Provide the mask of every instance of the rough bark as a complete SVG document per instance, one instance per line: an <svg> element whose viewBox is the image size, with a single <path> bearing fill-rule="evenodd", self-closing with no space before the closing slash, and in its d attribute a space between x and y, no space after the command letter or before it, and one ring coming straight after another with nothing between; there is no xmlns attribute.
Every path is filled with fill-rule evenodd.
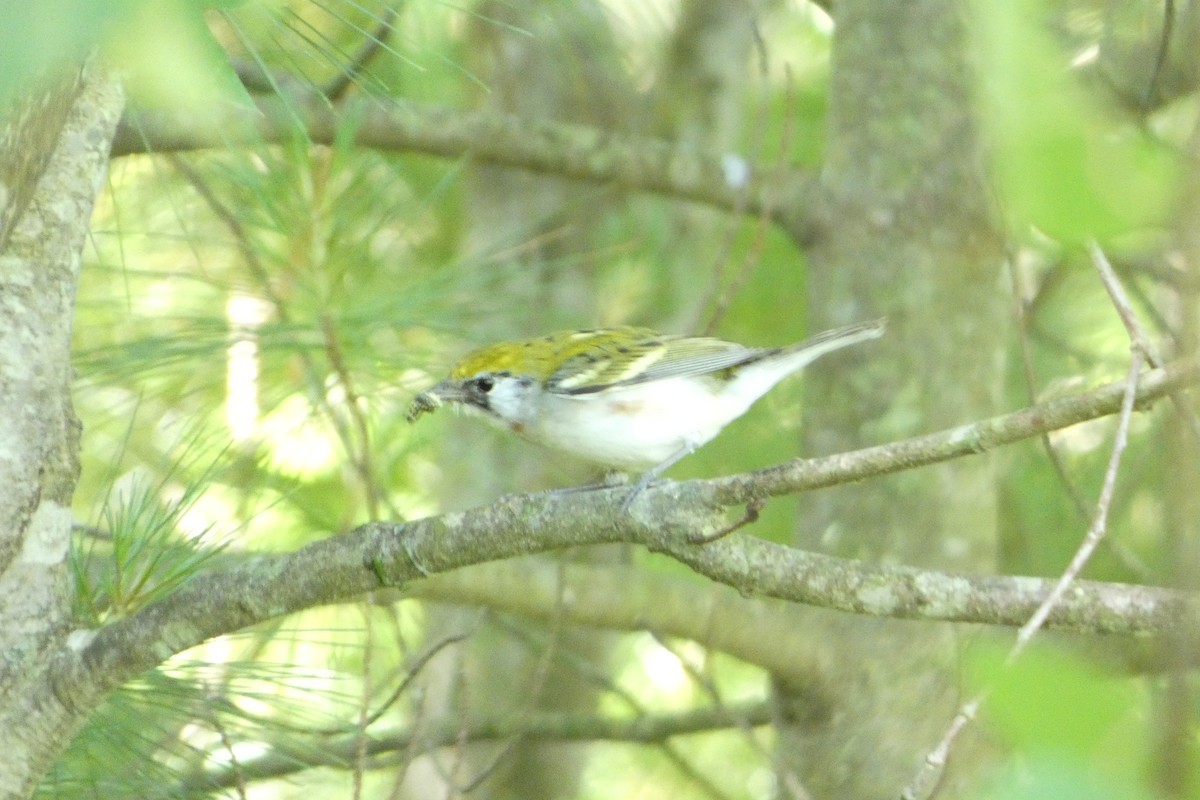
<svg viewBox="0 0 1200 800"><path fill-rule="evenodd" d="M824 177L831 205L827 234L812 252L809 305L814 330L881 315L889 318L888 334L877 346L819 362L810 373L807 396L822 399L806 408L804 452L815 456L934 429L994 414L1002 377L1003 336L1009 302L1002 286L1002 245L979 172L980 146L972 99L975 81L968 30L970 6L937 0L900 4L847 0L834 5L836 27L832 70L829 148ZM823 698L836 698L824 713L811 713L802 697L789 698L800 722L788 728L782 750L795 773L816 797L898 797L952 718L960 697L958 633L951 627L921 626L817 614L803 622L821 644ZM840 488L805 499L799 521L798 546L878 561L983 571L991 569L996 507L993 458L932 468L857 487Z"/></svg>
<svg viewBox="0 0 1200 800"><path fill-rule="evenodd" d="M620 195L564 176L538 174L479 161L468 173L463 232L465 250L485 263L507 252L492 281L497 294L518 304L495 315L493 329L476 331L476 335L498 338L541 333L596 320L600 312L596 279L603 260L597 257L596 233ZM545 0L526 4L484 3L480 20L469 29L470 69L490 86L480 105L488 115L514 114L525 120L554 120L624 131L635 100L602 8L592 0ZM609 634L561 623L485 618L475 609L436 605L430 607L431 640L458 633L471 636L460 651L440 658L431 696L446 715L466 718L553 712L594 712L601 691L573 665L588 664L603 672L613 640ZM520 739L499 748L485 744L470 749L459 772L460 784L488 771L489 778L471 795L486 798L575 797L588 751L577 744ZM562 482L564 471L583 484L592 472L568 461L551 461L521 441L481 442L479 437L447 445L446 463L463 465L449 504L458 505L469 497L480 503L503 492ZM550 555L555 561L613 560L621 549L608 547Z"/></svg>
<svg viewBox="0 0 1200 800"><path fill-rule="evenodd" d="M122 105L120 89L98 70L90 69L30 97L8 114L0 140L0 200L4 227L0 239L0 482L5 488L0 499L0 709L0 797L25 797L95 703L95 695L60 696L47 677L55 653L66 647L72 602L68 554L72 522L71 499L77 477L79 426L71 405L69 352L75 288L92 206L105 173L111 139Z"/></svg>

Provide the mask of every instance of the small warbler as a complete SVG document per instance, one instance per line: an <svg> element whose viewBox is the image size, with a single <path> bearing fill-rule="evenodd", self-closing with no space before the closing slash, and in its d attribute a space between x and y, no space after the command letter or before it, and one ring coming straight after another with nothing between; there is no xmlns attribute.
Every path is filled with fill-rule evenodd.
<svg viewBox="0 0 1200 800"><path fill-rule="evenodd" d="M710 440L784 378L829 352L883 335L883 319L830 330L796 344L772 348L755 348L717 339L662 335L646 328L627 327L561 332L534 339L496 344L471 352L453 367L448 378L417 396L408 412L409 423L447 403L478 414L530 440L605 467L645 473L625 501L624 508L659 474Z"/></svg>

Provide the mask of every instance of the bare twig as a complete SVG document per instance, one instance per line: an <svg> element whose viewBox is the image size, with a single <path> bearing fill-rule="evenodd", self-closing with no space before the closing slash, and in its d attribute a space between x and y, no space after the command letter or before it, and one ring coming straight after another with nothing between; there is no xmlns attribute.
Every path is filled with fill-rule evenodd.
<svg viewBox="0 0 1200 800"><path fill-rule="evenodd" d="M635 694L618 683L598 664L571 649L564 649L559 656L560 661L586 681L598 687L607 694L622 701L637 717L654 714ZM709 779L687 760L669 738L654 744L664 758L676 768L683 777L697 784L698 790L708 796L723 797L723 793ZM537 638L529 628L505 623L499 618L497 624L502 625L507 633L523 641L527 647L539 647L546 637ZM573 563L569 565L572 571L578 570L581 564ZM593 569L598 565L592 564L586 568Z"/></svg>
<svg viewBox="0 0 1200 800"><path fill-rule="evenodd" d="M1077 550L1053 588L1018 632L1015 642L1006 659L1006 665L1012 665L1025 650L1080 574L1107 532L1107 522L1122 456L1128 442L1128 432L1144 358L1157 366L1161 363L1139 322L1113 270L1097 244L1093 241L1089 246L1094 262L1128 332L1131 342L1131 361L1112 449L1091 525ZM930 796L943 772L950 750L960 734L975 717L989 695L989 689L984 689L961 707L938 745L928 754L918 775L901 793L902 800L913 800Z"/></svg>
<svg viewBox="0 0 1200 800"><path fill-rule="evenodd" d="M357 452L349 438L350 431L346 431L346 453L361 481L369 518L373 520L380 519L379 509L381 502L386 502L386 498L381 498L380 484L373 467L370 427L361 406L361 400L348 369L335 326L326 313L319 316L323 344L328 361L342 387L346 412L352 421L359 440ZM335 413L332 403L328 403L330 417Z"/></svg>
<svg viewBox="0 0 1200 800"><path fill-rule="evenodd" d="M770 468L708 481L714 502L726 505L743 503L756 496L774 496L814 489L933 464L975 454L1089 420L1119 412L1126 387L1123 380L1087 392L1058 398L1017 411L949 429L887 444L820 458L795 460ZM1186 360L1143 375L1137 390L1137 405L1178 392L1200 381L1200 360Z"/></svg>
<svg viewBox="0 0 1200 800"><path fill-rule="evenodd" d="M1143 352L1148 363L1155 368L1161 368L1164 362L1159 352L1141 324L1124 288L1099 244L1093 240L1088 243L1088 249L1093 262L1134 345ZM1171 393L1170 397L1175 408L1181 416L1196 439L1200 442L1200 422L1191 406L1180 398L1177 393Z"/></svg>
<svg viewBox="0 0 1200 800"><path fill-rule="evenodd" d="M350 768L352 776L351 800L361 800L364 775L369 768L367 745L369 739L367 732L370 715L370 697L373 690L373 655L375 651L375 632L370 605L366 604L362 606L364 627L364 642L361 668L362 680L358 718L353 743L353 751Z"/></svg>
<svg viewBox="0 0 1200 800"><path fill-rule="evenodd" d="M1006 259L1013 286L1014 301L1028 400L1032 404L1037 402L1036 379L1033 368L1029 319L1025 303L1026 289L1021 271L1012 254ZM1088 523L1091 513L1078 487L1068 474L1065 465L1048 432L1043 432L1040 436L1041 444L1056 477L1066 492L1071 504L1082 523ZM1105 539L1109 552L1126 568L1141 580L1149 582L1149 570L1133 552L1110 539Z"/></svg>
<svg viewBox="0 0 1200 800"><path fill-rule="evenodd" d="M708 534L695 534L689 537L689 542L698 545L705 545L716 541L746 526L758 521L761 511L766 503L765 498L753 498L747 503L745 512L741 518L730 525Z"/></svg>
<svg viewBox="0 0 1200 800"><path fill-rule="evenodd" d="M651 629L650 634L658 645L672 656L687 675L709 698L713 708L726 708L728 703L716 681L705 673L702 666L694 663L668 641L666 637ZM747 721L741 726L746 744L761 757L769 762L777 755L760 741L751 723ZM710 788L708 794L715 797L725 797L726 793L709 783Z"/></svg>
<svg viewBox="0 0 1200 800"><path fill-rule="evenodd" d="M1152 281L1165 285L1177 291L1194 293L1200 291L1200 277L1194 275L1172 261L1178 261L1179 254L1168 251L1164 253L1157 253L1141 256L1132 256L1121 258L1120 264L1122 273L1132 273L1145 276Z"/></svg>
<svg viewBox="0 0 1200 800"><path fill-rule="evenodd" d="M1095 266L1133 345L1144 353L1147 361L1153 368L1162 367L1162 359L1157 349L1141 324L1124 288L1106 256L1095 240L1088 242L1089 253Z"/></svg>
<svg viewBox="0 0 1200 800"><path fill-rule="evenodd" d="M1147 112L1154 109L1159 89L1159 84L1168 60L1172 36L1174 31L1176 19L1176 13L1174 0L1165 0L1163 7L1163 20L1152 72L1147 84L1143 101L1144 105L1143 110Z"/></svg>
<svg viewBox="0 0 1200 800"><path fill-rule="evenodd" d="M512 716L517 720L517 725L534 713L541 700L551 668L561 645L565 612L563 593L565 585L562 572L564 565L561 559L556 565L558 573L554 615L545 648L535 664L531 682L523 691L524 702ZM518 733L509 738L469 780L454 785L455 796L469 796L497 771L499 767L515 753L516 749L523 741L523 737Z"/></svg>
<svg viewBox="0 0 1200 800"><path fill-rule="evenodd" d="M462 633L443 637L425 651L408 667L404 678L388 697L365 721L366 726L372 725L382 717L386 712L408 689L416 678L435 656L448 646L466 641L470 634Z"/></svg>
<svg viewBox="0 0 1200 800"><path fill-rule="evenodd" d="M1107 532L1107 522L1122 456L1128 441L1128 431L1134 405L1137 384L1143 364L1143 353L1134 348L1127 383L1127 389L1119 418L1113 446L1093 521L1083 541L1053 590L1031 618L1019 631L1016 644L1008 658L1009 663L1015 660L1045 623L1051 610L1059 603L1067 590L1076 579Z"/></svg>
<svg viewBox="0 0 1200 800"><path fill-rule="evenodd" d="M726 730L743 725L761 726L771 724L771 701L760 699L730 705L724 708L699 708L680 712L652 714L626 719L599 715L535 712L525 719L445 720L432 726L428 736L420 744L424 753L461 742L490 742L518 736L537 741L576 742L611 741L650 744L668 741L673 737L717 730ZM322 765L342 766L355 744L349 737L326 740L318 750L306 745L290 747L285 743L258 757L243 759L241 773L247 780L256 781L292 775L300 770ZM171 789L170 796L208 795L218 789L235 786L238 777L225 765L211 769L184 774ZM414 738L411 728L400 727L380 732L367 743L371 756L402 752Z"/></svg>
<svg viewBox="0 0 1200 800"><path fill-rule="evenodd" d="M343 132L353 131L355 143L363 147L455 158L469 156L473 161L604 184L619 189L651 192L749 214L767 214L798 243L808 243L819 233L824 196L816 173L793 166L773 171L746 161L744 180L730 182L728 161L722 153L692 153L671 142L577 125L524 118L516 115L468 111L406 103L387 103L371 97L348 97L334 108L314 91L305 96L258 96L252 106L224 106L219 113L203 119L162 111L129 112L114 138L113 155L231 147L293 140L299 133L315 143L333 144Z"/></svg>
<svg viewBox="0 0 1200 800"><path fill-rule="evenodd" d="M1027 648L1036 634L1045 624L1051 612L1061 601L1067 591L1075 582L1107 532L1107 522L1122 456L1127 445L1129 424L1132 417L1137 385L1143 362L1143 352L1134 346L1126 385L1126 390L1106 473L1092 522L1083 540L1057 582L1025 624L1019 629L1016 640L1005 661L1006 666L1013 664ZM919 773L901 793L902 800L916 800L929 797L942 775L951 749L960 734L975 717L991 692L986 687L961 707L940 741L926 757Z"/></svg>
<svg viewBox="0 0 1200 800"><path fill-rule="evenodd" d="M329 399L319 370L312 356L304 350L298 352L313 406L319 409L335 431L347 457L362 482L370 519L379 520L380 494L370 458L369 427L358 402L359 397L350 378L333 325L327 316L322 315L320 322L325 353L343 388L347 413L354 424L354 430L350 428ZM283 323L292 323L287 304L276 290L269 273L238 214L215 193L204 176L176 153L167 153L169 160L201 197L234 238L238 249L264 297L269 301L273 313ZM360 439L356 447L355 431Z"/></svg>
<svg viewBox="0 0 1200 800"><path fill-rule="evenodd" d="M1129 333L1133 346L1131 365L1114 444L1093 523L1072 560L1054 588L1027 623L1019 630L1016 642L1005 663L1011 664L1018 658L1044 624L1050 612L1077 578L1107 530L1107 519L1121 457L1127 443L1128 427L1134 404L1135 391L1142 364L1143 354L1156 367L1162 364L1141 327L1115 274L1099 246L1093 241L1090 246L1094 262ZM941 774L950 748L961 732L975 717L987 694L986 689L963 706L940 743L926 759L924 770L936 776ZM921 780L920 776L902 795L905 799L926 796L926 788L936 782L936 778Z"/></svg>
<svg viewBox="0 0 1200 800"><path fill-rule="evenodd" d="M1014 255L1010 254L1006 260L1013 287L1014 304L1028 401L1032 405L1038 401L1036 387L1037 383L1033 368L1033 360L1030 343L1029 322L1025 299L1026 295L1025 283ZM1090 515L1077 486L1070 479L1061 458L1050 439L1048 432L1043 432L1040 436L1043 449L1056 476L1063 487L1081 521L1086 521Z"/></svg>
<svg viewBox="0 0 1200 800"><path fill-rule="evenodd" d="M710 335L717 329L733 300L742 290L761 259L770 225L773 208L765 204L755 219L754 238L741 262L741 266L725 287L721 287L723 270L719 268L725 264L734 244L736 229L745 211L745 194L733 216L735 223L724 240L721 252L715 263L709 296L699 306L700 310L711 309L703 326L692 326L704 335ZM785 67L786 89L784 108L784 122L778 141L775 169L784 169L794 134L794 84L790 70ZM724 162L727 169L727 177L734 182L744 182L749 176L749 163L738 156L727 155ZM771 105L765 101L759 108L759 116L756 122L758 129L766 130L766 115ZM752 162L758 160L762 146L756 139L756 149L748 155ZM763 69L766 70L765 53L762 58Z"/></svg>
<svg viewBox="0 0 1200 800"><path fill-rule="evenodd" d="M384 49L386 39L396 18L397 12L395 6L387 6L378 20L376 27L367 34L362 44L338 76L322 89L322 94L334 101L341 99L346 92L375 56Z"/></svg>

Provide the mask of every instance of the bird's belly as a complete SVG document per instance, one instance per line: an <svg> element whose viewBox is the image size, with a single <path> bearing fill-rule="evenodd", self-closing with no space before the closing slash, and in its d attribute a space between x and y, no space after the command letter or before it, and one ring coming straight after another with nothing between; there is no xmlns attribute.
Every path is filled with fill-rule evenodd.
<svg viewBox="0 0 1200 800"><path fill-rule="evenodd" d="M745 411L747 403L734 402L694 378L660 381L587 395L551 397L547 399L538 418L523 431L529 438L598 464L622 469L641 470L657 465L684 449L693 449L707 443L730 421Z"/></svg>

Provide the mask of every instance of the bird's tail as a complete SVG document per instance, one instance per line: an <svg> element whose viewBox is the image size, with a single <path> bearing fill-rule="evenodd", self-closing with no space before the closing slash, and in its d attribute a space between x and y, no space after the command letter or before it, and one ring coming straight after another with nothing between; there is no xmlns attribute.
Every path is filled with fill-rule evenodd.
<svg viewBox="0 0 1200 800"><path fill-rule="evenodd" d="M734 389L734 393L750 402L768 391L778 382L828 353L859 343L879 338L884 334L886 319L877 319L825 331L796 344L763 350L759 356L739 368L735 382L739 385Z"/></svg>

